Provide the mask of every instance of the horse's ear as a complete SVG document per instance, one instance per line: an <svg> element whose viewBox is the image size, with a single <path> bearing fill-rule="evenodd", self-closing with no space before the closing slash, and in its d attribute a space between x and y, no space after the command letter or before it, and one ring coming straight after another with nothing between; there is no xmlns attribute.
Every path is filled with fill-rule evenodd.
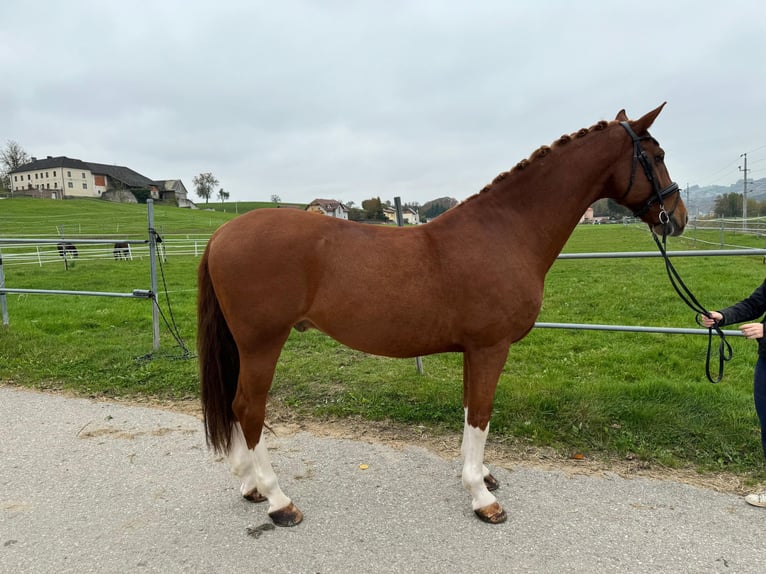
<svg viewBox="0 0 766 574"><path fill-rule="evenodd" d="M642 134L648 131L648 130L667 102L663 102L660 106L644 115L639 119L631 122L633 130L638 134Z"/></svg>
<svg viewBox="0 0 766 574"><path fill-rule="evenodd" d="M626 113L625 109L621 109L617 114L615 118L616 121L620 121L620 122L629 120Z"/></svg>

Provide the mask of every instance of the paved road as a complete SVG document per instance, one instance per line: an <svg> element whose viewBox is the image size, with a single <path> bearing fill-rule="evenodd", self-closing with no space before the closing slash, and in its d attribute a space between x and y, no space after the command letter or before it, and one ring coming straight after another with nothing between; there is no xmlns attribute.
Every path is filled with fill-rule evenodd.
<svg viewBox="0 0 766 574"><path fill-rule="evenodd" d="M70 398L0 387L0 573L175 572L348 573L353 572L440 573L484 572L761 573L766 569L765 510L748 507L740 498L670 482L636 478L568 476L561 472L522 468L494 472L503 485L498 495L510 513L507 523L494 527L475 520L459 481L460 461L443 459L420 448L393 449L384 445L317 437L304 433L272 439L272 457L283 487L305 513L306 519L299 527L265 530L256 538L247 531L268 522L265 507L243 501L226 465L206 450L200 421L195 417L167 411Z"/></svg>

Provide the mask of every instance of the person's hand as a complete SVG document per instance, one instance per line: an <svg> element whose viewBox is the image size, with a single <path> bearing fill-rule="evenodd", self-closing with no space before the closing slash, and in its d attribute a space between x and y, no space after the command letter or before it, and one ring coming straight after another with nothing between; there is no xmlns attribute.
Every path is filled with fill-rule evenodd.
<svg viewBox="0 0 766 574"><path fill-rule="evenodd" d="M748 339L758 339L763 338L764 334L764 325L761 323L750 323L748 324L744 324L739 327L739 329L744 335Z"/></svg>
<svg viewBox="0 0 766 574"><path fill-rule="evenodd" d="M716 311L710 311L709 316L702 315L702 324L706 327L712 327L717 323L723 320L723 315Z"/></svg>

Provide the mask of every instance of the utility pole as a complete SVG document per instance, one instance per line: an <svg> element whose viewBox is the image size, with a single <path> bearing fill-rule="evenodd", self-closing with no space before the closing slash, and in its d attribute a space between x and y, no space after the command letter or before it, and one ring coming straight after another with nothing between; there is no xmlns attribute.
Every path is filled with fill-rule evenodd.
<svg viewBox="0 0 766 574"><path fill-rule="evenodd" d="M747 230L747 185L748 181L747 176L748 171L747 164L747 153L743 153L740 157L744 157L744 169L741 165L738 169L744 173L743 188L743 230Z"/></svg>

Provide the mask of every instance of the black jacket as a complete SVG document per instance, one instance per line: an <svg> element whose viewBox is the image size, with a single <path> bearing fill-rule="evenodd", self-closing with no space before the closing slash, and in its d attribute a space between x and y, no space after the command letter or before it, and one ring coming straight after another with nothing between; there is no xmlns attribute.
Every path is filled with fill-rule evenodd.
<svg viewBox="0 0 766 574"><path fill-rule="evenodd" d="M746 322L761 318L761 322L766 324L766 317L762 317L766 311L766 281L763 282L751 295L741 301L719 311L723 315L723 319L718 325L728 325ZM759 356L766 358L766 338L757 339Z"/></svg>

